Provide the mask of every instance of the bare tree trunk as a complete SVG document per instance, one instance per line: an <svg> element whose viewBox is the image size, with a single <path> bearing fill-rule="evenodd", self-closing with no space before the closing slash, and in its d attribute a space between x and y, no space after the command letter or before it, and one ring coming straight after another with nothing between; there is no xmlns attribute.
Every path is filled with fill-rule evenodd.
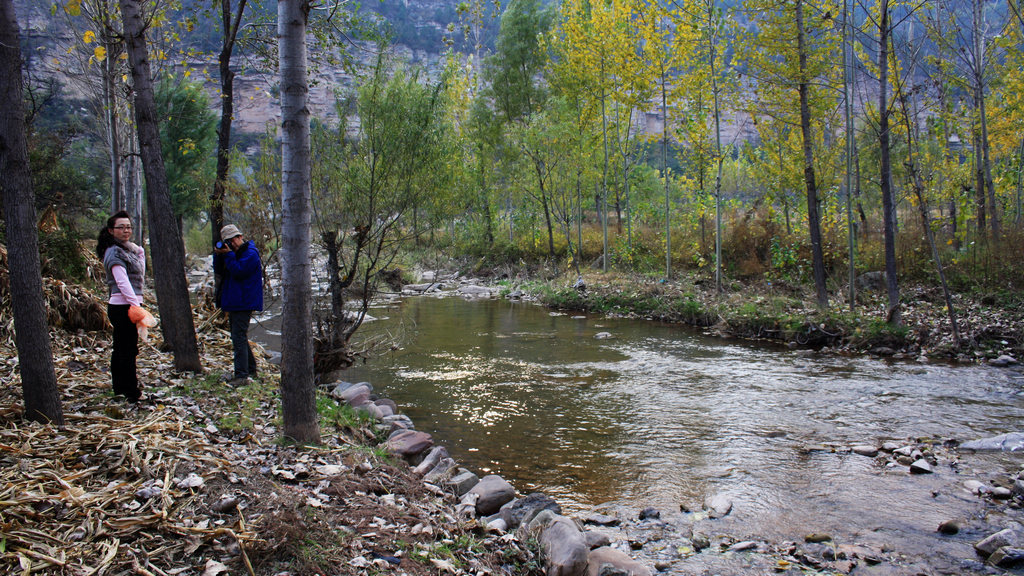
<svg viewBox="0 0 1024 576"><path fill-rule="evenodd" d="M853 35L852 12L850 0L844 0L843 21L844 112L845 120L845 163L846 167L845 184L845 200L847 215L848 237L848 254L849 307L852 312L856 305L856 240L852 198L854 183L854 132L853 103L854 79L852 58L853 54Z"/></svg>
<svg viewBox="0 0 1024 576"><path fill-rule="evenodd" d="M145 25L139 0L120 0L126 46L131 66L135 97L135 114L147 191L146 195L155 283L164 339L174 351L175 370L201 372L202 366L199 357L187 282L185 276L184 248L178 230L171 202L162 155L160 137L145 34Z"/></svg>
<svg viewBox="0 0 1024 576"><path fill-rule="evenodd" d="M601 193L600 197L601 201L600 209L602 220L603 246L602 263L602 271L607 273L608 269L609 250L608 229L608 169L609 158L608 147L608 134L606 104L606 97L603 85L602 84L601 91L602 129L603 137L604 158ZM601 65L601 80L603 81L605 77L604 72L604 61L602 56Z"/></svg>
<svg viewBox="0 0 1024 576"><path fill-rule="evenodd" d="M960 349L962 345L957 316L952 297L944 271L943 265L931 226L931 222L927 200L924 196L924 186L916 162L917 146L909 120L906 120L906 124L908 147L908 168L911 174L914 192L917 199L924 232L931 251L934 265L942 288L956 348ZM904 99L904 117L909 119Z"/></svg>
<svg viewBox="0 0 1024 576"><path fill-rule="evenodd" d="M231 58L247 0L240 0L232 24L231 0L221 0L222 32L222 47L219 57L219 70L221 82L221 117L218 129L218 140L216 174L213 193L211 200L210 215L212 244L220 240L220 230L224 224L223 211L223 201L225 194L225 183L228 177L233 110L233 87L234 73L231 67Z"/></svg>
<svg viewBox="0 0 1024 576"><path fill-rule="evenodd" d="M987 115L984 91L984 84L982 84L980 92L979 111L980 135L982 170L981 168L985 192L987 196L991 219L990 227L992 243L997 243L1001 235L1001 228L991 167L990 148L987 124Z"/></svg>
<svg viewBox="0 0 1024 576"><path fill-rule="evenodd" d="M121 162L121 155L119 139L116 90L113 77L114 72L110 64L109 52L104 62L103 97L107 126L108 152L110 156L111 198L110 211L114 213L127 207L124 191L122 185L120 166Z"/></svg>
<svg viewBox="0 0 1024 576"><path fill-rule="evenodd" d="M990 230L993 243L997 242L1001 233L991 169L990 150L987 125L987 115L985 97L985 51L982 0L974 0L973 20L974 56L973 68L975 88L974 92L976 108L978 114L977 167L977 176L979 204L984 208L987 194L991 219ZM984 234L984 229L980 228L978 234ZM984 215L979 215L979 221L983 221Z"/></svg>
<svg viewBox="0 0 1024 576"><path fill-rule="evenodd" d="M892 184L889 118L891 113L888 100L889 11L889 0L882 0L879 29L880 42L878 59L879 69L879 133L880 155L880 184L883 208L884 247L888 301L887 320L892 325L901 324L900 308L895 249L895 231L894 202Z"/></svg>
<svg viewBox="0 0 1024 576"><path fill-rule="evenodd" d="M720 295L723 291L722 264L722 208L721 190L723 166L723 159L721 139L721 118L719 96L719 88L717 80L716 62L717 52L717 36L715 32L711 32L708 38L709 48L709 62L712 85L714 126L715 130L715 145L716 165L715 188L715 219L716 223L715 240L715 270L716 292ZM708 5L708 30L715 30L714 1L710 1Z"/></svg>
<svg viewBox="0 0 1024 576"><path fill-rule="evenodd" d="M0 85L0 181L6 226L11 301L26 417L31 420L63 426L64 422L51 349L41 277L34 199L26 138L19 28L12 0L0 0L0 75L4 80Z"/></svg>
<svg viewBox="0 0 1024 576"><path fill-rule="evenodd" d="M800 107L800 121L803 144L804 180L806 189L810 239L812 247L812 263L818 307L823 309L828 307L828 298L824 265L820 222L819 205L813 161L811 125L809 102L809 78L807 78L807 53L802 0L796 0L796 20L800 81L798 87Z"/></svg>
<svg viewBox="0 0 1024 576"><path fill-rule="evenodd" d="M120 140L118 125L120 120L117 109L116 73L114 62L120 51L114 49L119 42L110 19L112 10L109 8L107 0L104 0L102 11L103 26L102 33L102 41L107 53L102 65L103 86L102 95L107 126L108 150L110 157L111 197L110 214L127 208L127 202L121 176L121 159Z"/></svg>
<svg viewBox="0 0 1024 576"><path fill-rule="evenodd" d="M659 75L661 98L662 117L663 121L661 146L662 150L662 176L664 180L665 212L665 240L666 260L665 279L670 280L672 271L671 262L671 219L670 186L669 176L667 166L668 130L667 91L667 72L663 65Z"/></svg>
<svg viewBox="0 0 1024 576"><path fill-rule="evenodd" d="M278 0L278 23L282 124L282 276L283 304L281 380L282 411L285 437L304 443L320 443L320 436L316 406L313 356L310 234L312 214L310 172L310 121L308 104L307 61L306 33L310 8L309 0Z"/></svg>

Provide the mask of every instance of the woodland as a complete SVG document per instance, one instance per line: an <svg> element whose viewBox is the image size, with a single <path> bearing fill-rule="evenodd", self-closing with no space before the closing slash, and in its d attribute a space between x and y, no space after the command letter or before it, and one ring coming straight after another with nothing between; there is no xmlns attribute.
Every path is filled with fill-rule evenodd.
<svg viewBox="0 0 1024 576"><path fill-rule="evenodd" d="M282 371L285 436L315 442L314 376L355 361L351 343L371 300L385 282L455 256L478 271L520 268L567 285L586 274L591 284L612 273L667 282L698 278L718 294L760 285L807 292L810 309L827 314L880 305L885 324L899 328L907 303L900 286L926 286L938 292L955 347L960 345L958 302L968 296L1012 312L1020 307L1024 138L1019 127L1023 17L1016 3L971 1L835 3L798 0L660 3L515 0L507 5L461 2L448 23L428 22L442 33L435 60L408 58L400 43L410 24L343 4L280 1L275 7L245 0L212 3L82 0L20 6L4 0L5 80L4 117L4 231L13 269L40 270L78 281L85 272L77 246L90 240L107 213L124 207L142 224L136 234L149 248L162 333L180 371L201 371L188 286L182 273L188 258L206 256L223 223L237 223L280 271L285 330ZM45 322L19 324L19 300L41 307L34 274L11 287L15 332L27 341L46 337ZM273 106L262 133L234 131L261 98ZM885 301L865 301L857 286L864 274L882 275ZM57 421L51 401L38 411ZM25 350L46 351L38 340Z"/></svg>
<svg viewBox="0 0 1024 576"><path fill-rule="evenodd" d="M281 556L298 574L337 568L336 550L368 563L364 542L333 530L342 521L378 521L382 503L354 517L353 504L380 496L368 489L404 473L368 461L345 433L366 423L336 422L318 387L320 375L349 365L365 353L354 340L376 293L416 279L416 270L455 268L509 283L527 278L556 293L552 305L595 306L595 299L654 318L663 304L708 326L732 312L770 313L775 305L796 311L799 325L831 330L834 322L891 335L941 330L951 355L1020 352L1024 343L1024 218L1024 135L1021 131L1024 15L1015 0L830 1L694 0L653 3L630 0L492 3L466 0L453 7L408 2L374 11L332 1L0 0L0 159L6 279L0 283L0 330L7 359L2 458L11 478L4 500L3 562L24 572L180 573L182 564L227 554L253 575L253 550ZM250 391L225 391L215 380L211 321L183 273L209 252L226 223L237 224L260 248L281 298L281 365ZM117 406L104 386L103 285L86 255L108 213L130 212L153 273L146 300L160 319L159 350L145 356L160 404ZM305 471L315 445L353 471L334 493L348 503L329 519L309 506L311 491L276 497L260 466ZM229 495L242 475L261 506L250 530L242 517L192 516L212 509L183 475L205 465L223 469L210 496ZM464 557L441 550L465 535L452 533L444 541L423 534L406 554L425 558L419 573L436 573L480 555L471 537ZM258 408L260 424L227 422L223 395L249 408L257 389L280 406ZM90 326L71 322L78 313L55 305L55 295L99 316ZM509 563L507 548L487 555L490 566ZM223 573L209 562L189 573ZM441 18L410 21L413 11ZM994 348L978 351L983 336Z"/></svg>

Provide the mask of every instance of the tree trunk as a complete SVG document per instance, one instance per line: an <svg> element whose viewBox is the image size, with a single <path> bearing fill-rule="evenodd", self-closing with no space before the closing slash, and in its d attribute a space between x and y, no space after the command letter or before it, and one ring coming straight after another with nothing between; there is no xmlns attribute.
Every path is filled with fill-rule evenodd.
<svg viewBox="0 0 1024 576"><path fill-rule="evenodd" d="M979 80L982 84L980 91L979 114L982 172L985 194L987 195L991 221L990 223L991 237L993 243L997 243L1001 235L1001 228L991 167L990 148L987 124L987 115L984 91L984 80Z"/></svg>
<svg viewBox="0 0 1024 576"><path fill-rule="evenodd" d="M803 143L804 179L806 189L809 230L812 249L812 264L818 307L824 310L828 305L828 298L824 265L819 209L819 205L813 161L811 122L809 104L809 80L807 76L807 53L803 13L803 0L796 0L796 17L798 52L800 79L798 87L800 108L800 123Z"/></svg>
<svg viewBox="0 0 1024 576"><path fill-rule="evenodd" d="M979 205L985 206L987 194L991 220L989 225L993 243L997 242L1001 233L991 169L990 150L987 125L987 117L985 97L985 58L983 4L982 0L974 0L973 20L974 54L974 74L976 107L978 115L978 139L976 143L978 150L977 156L978 162L977 173ZM979 229L979 234L983 234L983 229Z"/></svg>
<svg viewBox="0 0 1024 576"><path fill-rule="evenodd" d="M847 215L848 239L848 274L849 306L851 313L856 308L856 240L852 198L854 183L854 116L853 103L854 79L852 58L853 54L853 31L851 1L844 0L843 15L843 77L845 133L845 202Z"/></svg>
<svg viewBox="0 0 1024 576"><path fill-rule="evenodd" d="M231 0L221 0L222 30L222 47L219 57L219 70L221 82L221 117L218 129L218 139L216 175L210 209L211 235L213 244L221 240L220 230L224 224L223 211L223 201L225 194L225 183L228 177L233 113L233 87L234 73L230 66L233 49L247 0L240 0L233 25L232 21Z"/></svg>
<svg viewBox="0 0 1024 576"><path fill-rule="evenodd" d="M919 155L918 147L919 137L915 128L917 124L916 120L917 116L916 112L911 114L907 101L908 96L902 89L902 84L898 84L896 95L901 103L907 144L907 159L906 166L910 174L913 189L916 197L923 230L930 249L938 278L942 288L948 316L951 324L955 347L960 350L962 343L956 312L942 262L931 225L931 221L928 204L924 194L925 186L918 168L917 159ZM915 69L911 61L909 72L910 78L914 76Z"/></svg>
<svg viewBox="0 0 1024 576"><path fill-rule="evenodd" d="M555 250L553 240L553 226L549 201L545 187L545 164L543 160L534 158L534 165L538 180L538 185L545 221L548 239L549 251L549 257L554 259L555 255Z"/></svg>
<svg viewBox="0 0 1024 576"><path fill-rule="evenodd" d="M608 230L608 204L607 200L608 192L608 172L609 168L608 137L607 117L605 91L602 84L601 91L601 104L602 126L604 158L603 165L601 193L600 197L601 201L601 205L600 209L602 221L603 248L602 259L602 272L608 272L609 247ZM602 57L601 64L601 79L603 82L605 78L604 71L604 61Z"/></svg>
<svg viewBox="0 0 1024 576"><path fill-rule="evenodd" d="M715 218L716 222L715 245L715 267L716 293L721 294L723 290L722 265L722 241L723 243L721 189L723 169L723 162L721 130L721 117L719 99L719 90L715 65L717 52L717 36L712 32L709 38L710 70L712 84L714 127L715 125L715 150L716 160L715 195ZM714 4L709 2L709 30L715 30L714 11Z"/></svg>
<svg viewBox="0 0 1024 576"><path fill-rule="evenodd" d="M883 207L884 249L888 300L887 321L893 325L900 325L900 305L896 264L894 202L892 184L889 120L890 112L888 101L889 8L888 0L882 0L879 30L880 46L878 58L879 68L879 133L880 155L880 185Z"/></svg>
<svg viewBox="0 0 1024 576"><path fill-rule="evenodd" d="M282 411L285 437L301 443L320 443L320 436L316 407L313 359L310 235L312 211L310 181L310 119L308 101L306 34L310 5L308 0L278 0L278 23L282 124L282 274L283 304L281 378Z"/></svg>
<svg viewBox="0 0 1024 576"><path fill-rule="evenodd" d="M662 155L662 177L664 181L665 211L665 235L666 267L665 276L666 280L670 280L672 271L671 264L671 219L670 184L667 163L668 118L667 103L667 72L663 66L659 77L660 83L662 118L663 120L661 149Z"/></svg>
<svg viewBox="0 0 1024 576"><path fill-rule="evenodd" d="M146 206L148 214L155 284L164 338L174 351L175 370L201 372L202 366L199 357L188 287L185 275L184 249L174 215L162 156L160 136L145 35L145 25L139 0L120 0L126 46L131 67L135 100L135 115L146 186Z"/></svg>
<svg viewBox="0 0 1024 576"><path fill-rule="evenodd" d="M121 158L119 138L116 88L114 84L114 73L111 62L111 56L108 47L108 56L104 61L103 76L103 95L105 118L107 125L108 151L110 158L111 198L110 210L112 214L127 207L120 171Z"/></svg>
<svg viewBox="0 0 1024 576"><path fill-rule="evenodd" d="M0 185L4 209L9 270L18 272L9 274L10 294L26 418L30 420L63 426L64 422L51 349L42 284L36 224L36 216L25 130L19 28L12 0L0 0L0 75L4 80L0 85Z"/></svg>

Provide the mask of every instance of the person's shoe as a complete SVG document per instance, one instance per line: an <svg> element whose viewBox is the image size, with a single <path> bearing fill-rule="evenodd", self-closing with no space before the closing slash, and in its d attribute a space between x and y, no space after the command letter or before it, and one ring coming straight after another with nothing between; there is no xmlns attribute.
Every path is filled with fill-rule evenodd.
<svg viewBox="0 0 1024 576"><path fill-rule="evenodd" d="M249 381L248 377L239 377L228 380L226 383L227 386L233 388L239 388L248 385Z"/></svg>

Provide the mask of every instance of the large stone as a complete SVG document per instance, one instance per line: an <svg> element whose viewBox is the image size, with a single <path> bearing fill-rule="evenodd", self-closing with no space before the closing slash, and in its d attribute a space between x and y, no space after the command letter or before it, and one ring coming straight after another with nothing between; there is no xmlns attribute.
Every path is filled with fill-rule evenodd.
<svg viewBox="0 0 1024 576"><path fill-rule="evenodd" d="M733 505L732 499L724 495L719 494L706 498L704 505L705 510L707 510L711 518L718 518L726 516L731 512Z"/></svg>
<svg viewBox="0 0 1024 576"><path fill-rule="evenodd" d="M424 476L434 468L442 459L451 457L448 452L443 446L435 446L417 466L413 470L414 473L420 476Z"/></svg>
<svg viewBox="0 0 1024 576"><path fill-rule="evenodd" d="M870 457L875 457L878 453L878 449L873 446L869 445L856 445L851 448L852 452L859 455Z"/></svg>
<svg viewBox="0 0 1024 576"><path fill-rule="evenodd" d="M932 467L930 463L926 460L922 458L922 459L917 460L910 465L910 473L915 474L928 474L933 473Z"/></svg>
<svg viewBox="0 0 1024 576"><path fill-rule="evenodd" d="M484 298L488 298L492 296L492 290L487 287L475 285L464 285L459 287L456 291L460 294L467 296Z"/></svg>
<svg viewBox="0 0 1024 576"><path fill-rule="evenodd" d="M1024 534L1019 526L1005 529L995 533L987 537L975 544L975 548L978 552L987 557L992 555L998 548L1007 547L1019 548L1024 547Z"/></svg>
<svg viewBox="0 0 1024 576"><path fill-rule="evenodd" d="M1002 355L997 358L989 361L989 365L996 367L1006 367L1015 365L1019 362L1014 357L1007 355Z"/></svg>
<svg viewBox="0 0 1024 576"><path fill-rule="evenodd" d="M581 576L587 572L589 551L584 537L578 526L570 519L563 516L559 516L545 528L540 537L540 544L545 564L545 571L547 576Z"/></svg>
<svg viewBox="0 0 1024 576"><path fill-rule="evenodd" d="M471 471L460 469L456 474L443 483L443 487L450 491L460 498L475 486L479 481L479 477Z"/></svg>
<svg viewBox="0 0 1024 576"><path fill-rule="evenodd" d="M401 429L414 429L415 427L410 417L403 414L393 414L395 415L383 417L382 422L389 426L389 434Z"/></svg>
<svg viewBox="0 0 1024 576"><path fill-rule="evenodd" d="M437 463L433 469L424 476L423 481L427 483L438 484L443 482L453 476L458 464L451 458L443 458Z"/></svg>
<svg viewBox="0 0 1024 576"><path fill-rule="evenodd" d="M966 442L960 445L960 450L989 451L1016 451L1024 449L1024 433L1018 432L1012 432L992 437Z"/></svg>
<svg viewBox="0 0 1024 576"><path fill-rule="evenodd" d="M497 475L487 475L471 489L469 493L478 495L476 510L478 516L486 516L495 513L505 504L515 499L515 489L505 480Z"/></svg>
<svg viewBox="0 0 1024 576"><path fill-rule="evenodd" d="M403 285L403 291L418 293L424 293L441 289L443 287L440 283L431 282L429 283Z"/></svg>
<svg viewBox="0 0 1024 576"><path fill-rule="evenodd" d="M349 404L355 406L365 404L369 401L372 391L369 385L364 383L360 383L349 387L340 393L340 398Z"/></svg>
<svg viewBox="0 0 1024 576"><path fill-rule="evenodd" d="M585 517L584 522L590 524L594 524L604 526L615 526L620 523L620 519L614 516L596 513L590 513Z"/></svg>
<svg viewBox="0 0 1024 576"><path fill-rule="evenodd" d="M377 419L383 421L384 418L395 415L395 411L393 407L393 403L389 404L385 402L381 399L379 399L373 403L380 415Z"/></svg>
<svg viewBox="0 0 1024 576"><path fill-rule="evenodd" d="M616 569L621 571L629 576L651 576L650 570L643 564L633 559L625 553L619 550L609 547L603 547L592 550L589 554L588 559L588 576L598 576L601 572L602 567L610 565Z"/></svg>
<svg viewBox="0 0 1024 576"><path fill-rule="evenodd" d="M609 534L602 530L588 530L584 532L585 541L591 550L611 545L611 538Z"/></svg>
<svg viewBox="0 0 1024 576"><path fill-rule="evenodd" d="M524 522L528 523L539 513L543 510L550 510L556 514L561 514L561 506L552 498L542 493L532 493L524 497L510 501L501 507L501 513L509 527L515 528Z"/></svg>
<svg viewBox="0 0 1024 576"><path fill-rule="evenodd" d="M1024 565L1024 549L1009 546L1005 546L998 549L989 557L988 562L993 565L1003 568L1015 568Z"/></svg>
<svg viewBox="0 0 1024 576"><path fill-rule="evenodd" d="M385 447L388 451L406 458L411 459L433 446L433 439L431 435L424 432L412 430L399 430L392 434L386 442Z"/></svg>

